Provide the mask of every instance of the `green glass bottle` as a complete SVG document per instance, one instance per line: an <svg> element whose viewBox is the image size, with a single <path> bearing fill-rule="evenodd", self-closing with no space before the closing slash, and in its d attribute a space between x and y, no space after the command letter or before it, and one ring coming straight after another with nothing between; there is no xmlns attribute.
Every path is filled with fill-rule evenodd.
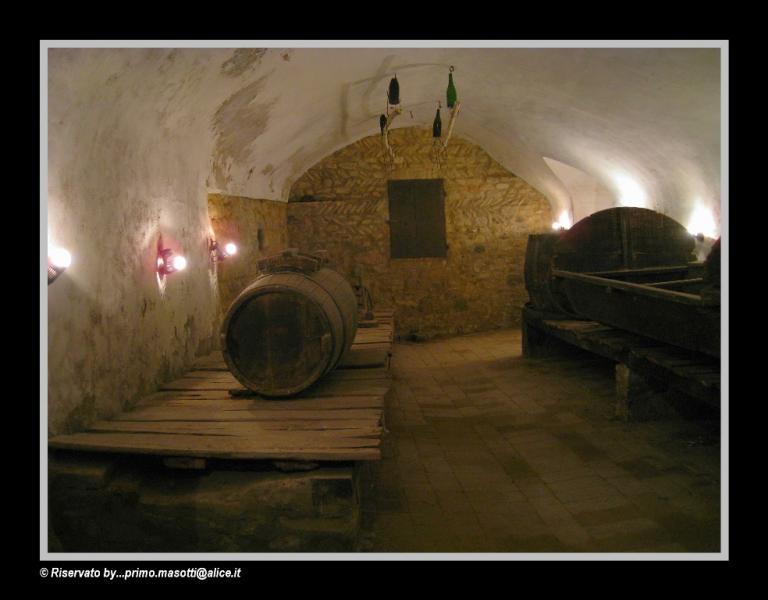
<svg viewBox="0 0 768 600"><path fill-rule="evenodd" d="M449 72L449 81L447 89L447 104L448 108L453 108L457 100L457 92L453 81L452 74L453 67L451 67L451 72Z"/></svg>

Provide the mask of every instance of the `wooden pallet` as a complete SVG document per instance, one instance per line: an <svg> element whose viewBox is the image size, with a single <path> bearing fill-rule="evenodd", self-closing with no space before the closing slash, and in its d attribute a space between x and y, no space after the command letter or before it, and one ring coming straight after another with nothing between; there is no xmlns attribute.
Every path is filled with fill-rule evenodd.
<svg viewBox="0 0 768 600"><path fill-rule="evenodd" d="M296 397L279 400L245 395L247 391L227 370L220 352L202 358L181 378L163 385L160 391L143 398L135 407L112 418L94 423L84 432L53 437L49 441L49 447L73 450L196 458L350 461L379 459L384 404L391 389L388 365L392 341L392 312L382 312L379 327L359 330L346 367L336 370Z"/></svg>
<svg viewBox="0 0 768 600"><path fill-rule="evenodd" d="M707 355L680 348L593 321L583 320L560 320L544 318L539 312L526 306L523 311L524 337L532 338L538 332L561 340L622 364L640 376L660 382L714 406L719 406L721 393L719 360Z"/></svg>

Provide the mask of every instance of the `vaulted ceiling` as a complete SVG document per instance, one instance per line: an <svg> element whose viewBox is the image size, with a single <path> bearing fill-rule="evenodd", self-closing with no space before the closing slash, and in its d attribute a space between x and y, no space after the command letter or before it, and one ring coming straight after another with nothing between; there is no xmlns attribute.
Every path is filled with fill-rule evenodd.
<svg viewBox="0 0 768 600"><path fill-rule="evenodd" d="M291 183L318 160L360 138L379 133L379 116L385 108L385 91L391 77L398 76L404 113L393 126L430 126L439 100L444 102L449 66L455 66L454 77L462 105L454 133L480 145L495 159L545 194L557 211L570 210L578 216L604 206L579 206L587 182L598 191L599 204L634 204L656 209L684 222L699 204L720 213L720 50L715 48L617 49L535 49L531 48L457 49L186 48L182 49L56 49L49 51L49 128L57 134L48 141L53 173L57 164L118 146L124 149L126 169L136 154L149 161L186 163L189 173L201 173L209 189L258 198L287 199Z"/></svg>

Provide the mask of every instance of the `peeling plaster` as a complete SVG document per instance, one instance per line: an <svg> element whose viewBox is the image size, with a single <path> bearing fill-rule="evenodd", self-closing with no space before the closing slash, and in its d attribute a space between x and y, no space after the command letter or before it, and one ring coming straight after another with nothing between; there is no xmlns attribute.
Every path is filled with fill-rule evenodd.
<svg viewBox="0 0 768 600"><path fill-rule="evenodd" d="M223 188L232 180L229 174L233 163L243 163L250 155L250 150L257 139L267 128L271 110L277 100L256 101L264 87L268 76L265 75L238 91L221 104L213 118L213 125L216 136L216 145L213 169L216 183Z"/></svg>
<svg viewBox="0 0 768 600"><path fill-rule="evenodd" d="M248 48L244 49L236 49L231 58L222 64L221 71L224 75L235 77L239 76L260 63L263 56L268 50L265 48L259 48L255 49Z"/></svg>

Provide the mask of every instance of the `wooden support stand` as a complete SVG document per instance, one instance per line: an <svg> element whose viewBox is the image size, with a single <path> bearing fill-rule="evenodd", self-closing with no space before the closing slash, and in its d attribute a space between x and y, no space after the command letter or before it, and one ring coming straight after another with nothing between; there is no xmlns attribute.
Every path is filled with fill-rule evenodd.
<svg viewBox="0 0 768 600"><path fill-rule="evenodd" d="M527 323L523 323L522 330L522 349L523 355L527 358L542 358L552 356L557 354L559 344L557 339L543 332L539 329Z"/></svg>
<svg viewBox="0 0 768 600"><path fill-rule="evenodd" d="M576 351L573 346L554 336L548 334L540 328L530 324L524 320L522 326L522 348L523 356L527 358L542 358L553 357L572 356Z"/></svg>
<svg viewBox="0 0 768 600"><path fill-rule="evenodd" d="M385 404L393 389L388 367L394 329L393 310L374 310L377 327L358 329L354 344L337 369L305 391L290 399L274 400L255 397L231 376L220 351L200 359L185 375L139 401L136 406L109 419L91 423L86 430L49 439L49 511L51 522L49 550L73 552L218 552L311 551L346 552L356 550L360 519L359 467L364 461L379 461ZM250 395L231 396L231 388Z"/></svg>
<svg viewBox="0 0 768 600"><path fill-rule="evenodd" d="M656 383L651 381L634 371L624 364L618 363L615 367L616 399L616 416L620 419L628 422L650 420L669 415L672 411L665 402L663 396L664 389Z"/></svg>
<svg viewBox="0 0 768 600"><path fill-rule="evenodd" d="M531 358L540 358L560 354L564 344L582 349L616 362L616 390L617 398L616 415L623 420L645 420L667 416L674 412L666 401L667 391L679 392L685 397L716 408L720 401L720 361L712 357L676 347L612 327L588 320L552 319L546 314L527 306L523 310L523 356Z"/></svg>

